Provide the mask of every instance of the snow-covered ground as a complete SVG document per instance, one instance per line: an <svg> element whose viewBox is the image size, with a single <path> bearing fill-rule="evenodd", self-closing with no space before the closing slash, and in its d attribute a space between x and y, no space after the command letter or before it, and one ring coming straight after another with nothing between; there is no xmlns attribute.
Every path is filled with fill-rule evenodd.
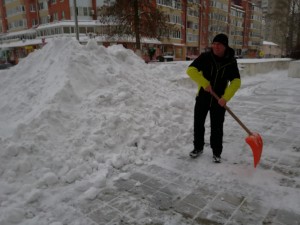
<svg viewBox="0 0 300 225"><path fill-rule="evenodd" d="M190 175L213 185L234 180L236 184L231 186L233 192L240 192L239 187L249 184L259 187L260 192L256 194L275 208L283 208L300 214L299 146L300 124L299 117L300 111L299 96L300 79L289 78L286 70L277 70L267 74L259 74L253 77L242 77L242 87L228 105L250 129L261 134L264 140L264 150L260 166L254 169L251 151L244 140L247 135L229 115L226 116L224 143L223 163L219 165L213 164L211 160L211 151L207 145L203 157L199 163L191 162L187 154L192 150L193 132L193 110L196 87L188 78L184 71L191 62L181 62L146 64L131 51L120 46L100 47L92 40L85 46L80 45L74 40L64 38L53 40L42 49L31 54L16 66L8 70L0 71L0 225L19 224L35 225L48 224L56 225L69 224L82 224L80 216L60 207L60 203L69 204L91 201L105 188L110 188L115 180L142 166L153 163L169 166L177 159L183 159L193 164ZM285 173L291 175L293 188L284 180L284 176L275 170L269 170L278 160L282 160L287 167ZM268 196L270 192L277 193L276 198ZM182 165L184 171L188 170L188 166ZM209 140L209 129L207 130L207 140ZM209 117L206 126L209 127Z"/></svg>

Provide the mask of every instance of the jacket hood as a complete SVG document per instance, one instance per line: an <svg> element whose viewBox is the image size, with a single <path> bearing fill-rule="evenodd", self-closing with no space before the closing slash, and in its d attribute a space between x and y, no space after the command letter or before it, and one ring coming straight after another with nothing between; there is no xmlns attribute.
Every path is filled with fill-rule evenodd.
<svg viewBox="0 0 300 225"><path fill-rule="evenodd" d="M231 47L227 47L227 48L225 52L225 56L226 58L230 58L234 57L235 53L235 52Z"/></svg>

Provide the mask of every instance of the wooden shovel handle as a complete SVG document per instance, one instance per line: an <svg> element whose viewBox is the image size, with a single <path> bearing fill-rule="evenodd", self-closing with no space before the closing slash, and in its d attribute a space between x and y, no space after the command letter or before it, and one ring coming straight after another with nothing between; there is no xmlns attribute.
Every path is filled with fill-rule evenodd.
<svg viewBox="0 0 300 225"><path fill-rule="evenodd" d="M253 134L252 133L241 121L231 110L227 105L224 105L224 107L228 112L238 123L248 134L249 136ZM213 97L217 99L218 102L220 98L219 97L212 89L211 92L210 92Z"/></svg>

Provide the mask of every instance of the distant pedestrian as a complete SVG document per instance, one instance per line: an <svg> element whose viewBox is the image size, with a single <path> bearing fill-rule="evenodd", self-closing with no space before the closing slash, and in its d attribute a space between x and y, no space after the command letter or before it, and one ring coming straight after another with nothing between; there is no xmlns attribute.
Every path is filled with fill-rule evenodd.
<svg viewBox="0 0 300 225"><path fill-rule="evenodd" d="M224 107L228 101L232 98L241 85L240 75L236 60L234 56L234 50L228 46L228 37L224 34L219 34L214 37L210 52L201 53L199 57L194 60L189 66L186 72L189 76L198 86L198 93L196 97L196 101L194 111L194 148L192 152L190 152L190 157L195 158L199 156L203 151L204 146L205 122L208 111L210 112L210 123L211 129L210 144L213 154L213 161L217 163L221 163L221 155L223 148L223 125L225 117L225 109ZM212 89L220 98L219 102L210 94Z"/></svg>

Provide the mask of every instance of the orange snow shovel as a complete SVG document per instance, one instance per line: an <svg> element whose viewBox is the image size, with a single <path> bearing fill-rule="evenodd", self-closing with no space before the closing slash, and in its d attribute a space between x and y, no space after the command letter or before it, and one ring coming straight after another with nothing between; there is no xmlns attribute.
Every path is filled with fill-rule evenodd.
<svg viewBox="0 0 300 225"><path fill-rule="evenodd" d="M254 161L254 166L256 169L256 167L260 160L262 152L263 146L263 141L260 135L261 134L251 132L240 120L231 110L228 106L225 105L224 107L227 111L239 124L248 134L249 136L245 138L246 143L251 147L253 155ZM216 94L214 91L211 91L212 96L216 98L218 100L220 99Z"/></svg>

